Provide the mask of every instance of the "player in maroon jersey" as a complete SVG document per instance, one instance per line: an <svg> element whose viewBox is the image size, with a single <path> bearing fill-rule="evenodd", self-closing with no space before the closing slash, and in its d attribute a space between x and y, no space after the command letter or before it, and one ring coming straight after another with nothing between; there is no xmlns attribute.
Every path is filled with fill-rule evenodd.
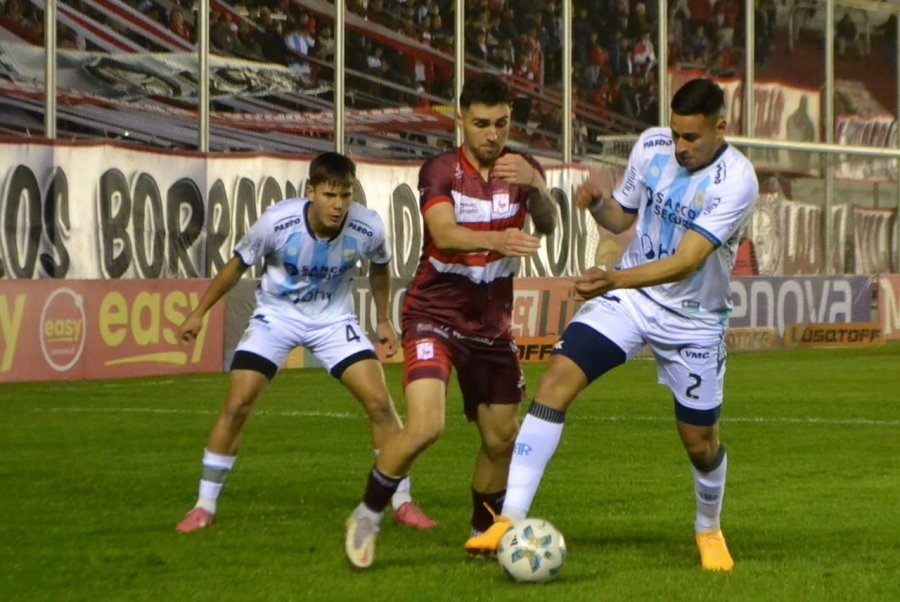
<svg viewBox="0 0 900 602"><path fill-rule="evenodd" d="M518 429L518 408L524 394L524 380L511 332L512 280L521 259L538 251L540 240L522 231L528 212L538 234L549 234L555 227L555 205L548 193L542 168L530 155L506 148L510 126L511 104L508 86L495 75L484 74L467 79L460 98L458 121L463 130L463 146L428 160L419 174L420 206L426 227L422 255L403 307L404 384L409 414L405 428L385 444L368 479L364 498L347 521L346 552L351 563L363 569L372 563L376 538L383 511L398 483L409 471L415 458L437 440L444 428L447 385L453 366L463 395L466 417L477 424L481 437L472 483L472 530L478 532L487 529L502 506L512 448Z"/></svg>

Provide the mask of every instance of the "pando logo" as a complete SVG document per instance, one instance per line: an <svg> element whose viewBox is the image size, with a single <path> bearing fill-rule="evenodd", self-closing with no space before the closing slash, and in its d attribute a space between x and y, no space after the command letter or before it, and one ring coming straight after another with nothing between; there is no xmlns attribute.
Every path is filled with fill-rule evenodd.
<svg viewBox="0 0 900 602"><path fill-rule="evenodd" d="M659 137L647 140L643 145L644 149L651 148L661 146L671 146L672 142L670 139Z"/></svg>
<svg viewBox="0 0 900 602"><path fill-rule="evenodd" d="M298 217L279 223L274 227L274 231L277 232L281 231L296 225L300 224L302 220Z"/></svg>
<svg viewBox="0 0 900 602"><path fill-rule="evenodd" d="M363 224L359 222L355 221L349 221L348 224L351 229L360 233L368 237L372 237L374 234L372 230Z"/></svg>
<svg viewBox="0 0 900 602"><path fill-rule="evenodd" d="M64 372L72 368L79 360L84 349L86 337L85 328L86 323L83 298L70 289L62 287L49 296L42 311L40 323L41 327L40 338L41 348L46 361L55 371Z"/></svg>

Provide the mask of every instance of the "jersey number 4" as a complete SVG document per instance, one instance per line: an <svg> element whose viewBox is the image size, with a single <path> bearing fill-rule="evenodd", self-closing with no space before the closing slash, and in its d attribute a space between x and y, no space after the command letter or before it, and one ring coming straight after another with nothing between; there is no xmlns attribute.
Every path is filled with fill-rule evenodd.
<svg viewBox="0 0 900 602"><path fill-rule="evenodd" d="M346 325L346 337L348 342L357 341L361 339L360 335L355 331L351 325Z"/></svg>

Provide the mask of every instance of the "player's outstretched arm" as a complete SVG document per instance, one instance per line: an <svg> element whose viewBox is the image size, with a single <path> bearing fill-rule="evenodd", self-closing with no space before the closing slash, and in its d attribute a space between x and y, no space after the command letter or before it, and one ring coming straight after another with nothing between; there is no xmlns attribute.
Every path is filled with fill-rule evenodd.
<svg viewBox="0 0 900 602"><path fill-rule="evenodd" d="M450 203L438 203L427 210L424 216L425 224L437 248L442 251L455 252L495 251L507 256L527 256L537 251L540 247L540 240L513 227L502 231L476 231L458 225L453 207Z"/></svg>
<svg viewBox="0 0 900 602"><path fill-rule="evenodd" d="M201 330L204 316L239 280L248 267L243 264L237 257L233 257L217 274L210 283L197 306L178 328L176 337L183 342L191 342L196 338Z"/></svg>
<svg viewBox="0 0 900 602"><path fill-rule="evenodd" d="M619 203L612 198L612 192L615 183L609 171L591 170L590 176L576 190L573 200L576 207L588 210L596 222L604 228L616 234L626 231L635 222L636 214L626 212Z"/></svg>
<svg viewBox="0 0 900 602"><path fill-rule="evenodd" d="M599 296L613 290L627 288L640 288L682 280L689 275L699 269L705 260L717 248L706 238L695 231L688 231L673 255L635 267L617 271L608 271L593 267L575 280L575 291L580 299L585 300Z"/></svg>
<svg viewBox="0 0 900 602"><path fill-rule="evenodd" d="M391 357L396 354L399 349L397 334L390 315L390 303L391 281L388 264L381 264L370 262L369 269L369 282L376 311L376 334L379 344L385 345L387 357Z"/></svg>

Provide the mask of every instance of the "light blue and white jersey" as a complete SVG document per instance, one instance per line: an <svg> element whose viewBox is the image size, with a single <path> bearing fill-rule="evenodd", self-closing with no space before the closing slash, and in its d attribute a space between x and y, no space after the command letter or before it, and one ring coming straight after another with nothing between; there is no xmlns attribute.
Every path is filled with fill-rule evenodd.
<svg viewBox="0 0 900 602"><path fill-rule="evenodd" d="M613 197L626 211L637 212L636 234L619 264L620 269L639 266L674 254L686 231L693 230L708 239L716 248L699 269L681 281L643 288L642 292L661 305L682 315L708 321L725 322L731 309L730 280L741 231L754 209L758 196L758 183L754 168L748 159L734 147L728 146L709 166L692 173L681 167L675 158L675 145L669 128L650 128L642 134L632 150L624 179L613 193Z"/></svg>
<svg viewBox="0 0 900 602"><path fill-rule="evenodd" d="M317 323L352 313L351 283L358 261L362 259L378 264L387 264L391 258L391 252L386 240L384 225L378 213L355 203L351 204L342 231L329 240L320 240L313 233L307 220L310 203L307 199L295 198L281 201L268 208L235 247L235 253L244 265L253 265L264 258L265 268L256 297L258 307L265 307L283 315L317 319Z"/></svg>

